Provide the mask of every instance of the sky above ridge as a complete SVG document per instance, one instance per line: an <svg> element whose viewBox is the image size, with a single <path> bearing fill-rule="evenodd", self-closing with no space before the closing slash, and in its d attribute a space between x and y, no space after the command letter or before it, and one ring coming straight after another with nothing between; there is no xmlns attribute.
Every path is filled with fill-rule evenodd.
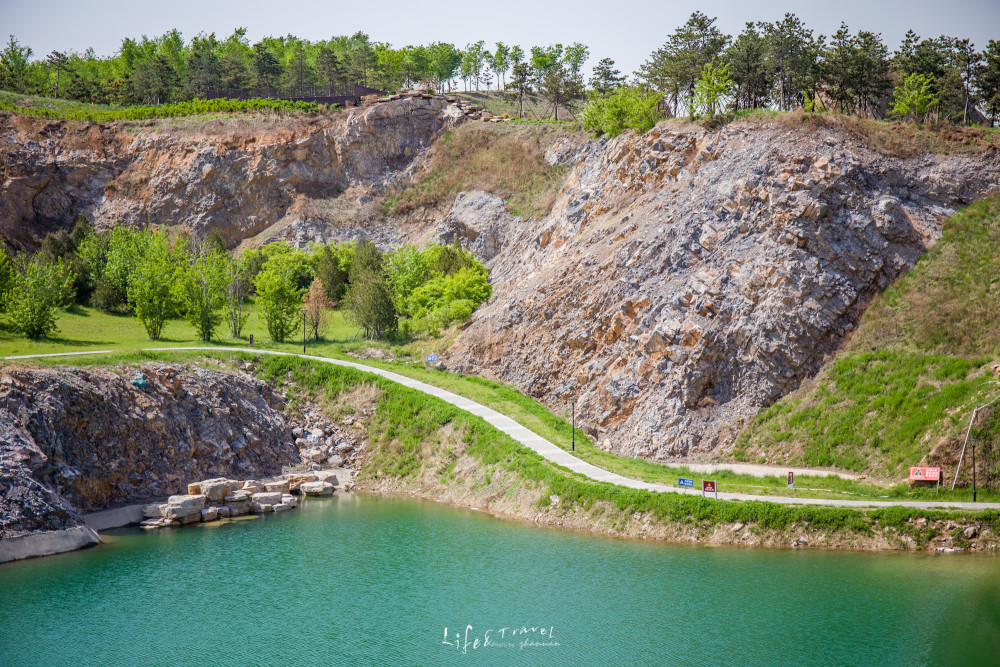
<svg viewBox="0 0 1000 667"><path fill-rule="evenodd" d="M631 73L696 9L718 19L716 24L726 33L736 35L748 21L775 21L786 12L794 12L816 33L831 35L843 20L853 30L880 32L890 51L894 51L908 28L925 37L945 35L970 38L982 50L989 39L1000 39L1000 0L846 0L823 3L796 3L767 0L710 0L695 4L647 0L618 0L614 2L583 0L557 2L514 0L493 4L453 0L422 2L395 0L340 2L301 0L294 2L174 0L153 3L115 0L63 1L0 0L0 40L12 34L39 58L53 50L82 52L91 46L100 57L114 54L125 37L155 36L177 27L187 41L201 31L224 38L237 27L246 26L251 43L269 35L293 34L313 41L363 30L375 40L398 46L445 41L461 46L483 39L491 49L496 40L525 47L579 41L591 47L589 67L605 56L613 58L622 72Z"/></svg>

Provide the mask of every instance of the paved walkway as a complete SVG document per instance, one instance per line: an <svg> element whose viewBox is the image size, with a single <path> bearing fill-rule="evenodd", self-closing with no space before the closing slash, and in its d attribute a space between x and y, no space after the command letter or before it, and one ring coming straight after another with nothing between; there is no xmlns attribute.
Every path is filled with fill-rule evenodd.
<svg viewBox="0 0 1000 667"><path fill-rule="evenodd" d="M355 362L316 356L250 348L210 347L167 347L163 348L146 348L141 351L187 351L240 352L298 357L355 369L377 375L402 385L431 395L479 417L555 464L594 480L647 491L701 495L701 491L645 482L612 473L581 460L506 416L480 404L438 387L389 371ZM902 506L923 509L943 508L972 510L1000 509L1000 503L885 501L799 498L719 492L717 498L728 500L758 500L783 504L836 506L865 508ZM3 359L14 360L41 357L74 356L90 354L109 354L109 349L100 351L12 356Z"/></svg>

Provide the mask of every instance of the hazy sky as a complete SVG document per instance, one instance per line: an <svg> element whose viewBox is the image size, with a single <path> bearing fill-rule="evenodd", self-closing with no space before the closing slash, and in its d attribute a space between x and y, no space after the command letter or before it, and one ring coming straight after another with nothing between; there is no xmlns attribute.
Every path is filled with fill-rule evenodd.
<svg viewBox="0 0 1000 667"><path fill-rule="evenodd" d="M815 32L831 35L843 20L854 30L864 29L881 33L892 52L910 27L923 36L951 35L971 38L979 49L990 39L1000 39L1000 0L846 0L817 3L733 0L714 0L697 3L642 0L565 0L561 2L510 0L494 3L459 0L419 2L397 0L338 2L311 0L292 2L249 0L232 1L192 0L129 1L97 0L0 0L0 40L12 33L39 57L53 50L82 51L91 46L99 56L114 54L125 36L158 35L176 26L188 40L200 31L225 37L237 26L246 26L251 42L267 35L293 34L312 40L364 31L375 40L400 45L447 41L460 46L483 38L491 48L496 41L527 46L579 41L591 47L590 66L602 57L612 57L624 73L632 73L695 8L719 19L716 23L728 34L737 34L747 21L774 21L790 10L798 14Z"/></svg>

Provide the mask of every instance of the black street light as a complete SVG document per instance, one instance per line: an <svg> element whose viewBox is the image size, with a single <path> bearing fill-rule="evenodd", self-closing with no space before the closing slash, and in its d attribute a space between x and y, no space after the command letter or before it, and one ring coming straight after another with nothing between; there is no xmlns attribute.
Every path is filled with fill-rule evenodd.
<svg viewBox="0 0 1000 667"><path fill-rule="evenodd" d="M303 307L301 310L303 318L302 323L303 321L303 354L306 354L306 315L307 309Z"/></svg>
<svg viewBox="0 0 1000 667"><path fill-rule="evenodd" d="M572 438L571 451L575 451L575 409L576 397L571 399L572 419Z"/></svg>

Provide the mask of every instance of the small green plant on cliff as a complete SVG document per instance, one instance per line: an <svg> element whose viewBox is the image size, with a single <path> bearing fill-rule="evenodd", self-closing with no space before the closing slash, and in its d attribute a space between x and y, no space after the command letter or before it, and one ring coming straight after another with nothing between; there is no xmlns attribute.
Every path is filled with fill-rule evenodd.
<svg viewBox="0 0 1000 667"><path fill-rule="evenodd" d="M597 136L605 135L613 138L627 129L640 135L652 128L661 117L657 107L663 95L644 88L629 86L617 89L608 97L592 96L581 113L585 129Z"/></svg>

